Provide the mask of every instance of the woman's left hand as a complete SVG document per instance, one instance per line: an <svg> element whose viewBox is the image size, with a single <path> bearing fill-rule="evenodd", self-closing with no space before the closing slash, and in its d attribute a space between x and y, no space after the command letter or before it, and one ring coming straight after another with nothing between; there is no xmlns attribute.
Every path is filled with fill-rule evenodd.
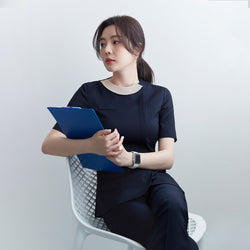
<svg viewBox="0 0 250 250"><path fill-rule="evenodd" d="M126 150L123 145L123 143L120 147L120 153L118 155L110 156L106 156L106 158L113 162L115 164L119 166L126 166L128 167L133 165L132 154L132 152L130 152L126 151ZM124 138L123 136L122 140Z"/></svg>

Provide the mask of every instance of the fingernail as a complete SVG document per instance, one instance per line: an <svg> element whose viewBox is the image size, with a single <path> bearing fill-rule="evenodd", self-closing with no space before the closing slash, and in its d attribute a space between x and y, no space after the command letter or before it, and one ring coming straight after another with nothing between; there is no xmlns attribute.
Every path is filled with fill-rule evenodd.
<svg viewBox="0 0 250 250"><path fill-rule="evenodd" d="M107 132L111 132L111 129L107 129Z"/></svg>

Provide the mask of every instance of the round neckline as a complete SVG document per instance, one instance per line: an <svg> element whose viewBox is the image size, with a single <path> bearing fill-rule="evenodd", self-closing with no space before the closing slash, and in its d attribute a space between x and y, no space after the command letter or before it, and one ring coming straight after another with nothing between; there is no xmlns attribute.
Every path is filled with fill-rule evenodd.
<svg viewBox="0 0 250 250"><path fill-rule="evenodd" d="M143 89L143 85L142 85L140 80L139 79L139 83L135 83L129 86L118 86L114 84L110 81L109 82L109 78L106 79L100 80L99 79L100 84L107 90L114 94L120 95L122 96L126 96L136 94L142 90Z"/></svg>

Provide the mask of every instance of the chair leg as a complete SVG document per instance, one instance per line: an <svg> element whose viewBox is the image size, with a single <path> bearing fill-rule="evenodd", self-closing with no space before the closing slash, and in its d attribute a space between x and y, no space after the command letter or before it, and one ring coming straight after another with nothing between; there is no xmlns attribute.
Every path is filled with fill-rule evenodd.
<svg viewBox="0 0 250 250"><path fill-rule="evenodd" d="M84 230L82 226L81 226L79 222L78 224L76 234L74 242L74 246L72 250L83 250L83 248L84 242L86 238L89 234L85 231Z"/></svg>
<svg viewBox="0 0 250 250"><path fill-rule="evenodd" d="M203 242L203 238L201 238L197 243L200 250L204 248L202 248Z"/></svg>

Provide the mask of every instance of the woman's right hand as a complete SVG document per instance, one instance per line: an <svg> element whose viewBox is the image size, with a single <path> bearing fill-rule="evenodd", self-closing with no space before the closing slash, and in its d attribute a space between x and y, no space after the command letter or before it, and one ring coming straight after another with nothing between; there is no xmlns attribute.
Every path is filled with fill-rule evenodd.
<svg viewBox="0 0 250 250"><path fill-rule="evenodd" d="M122 152L122 148L121 146L123 142L124 137L119 138L121 137L120 136L116 128L111 134L111 130L110 129L106 129L104 130L100 130L97 132L90 138L92 143L94 153L99 155L108 156L113 156L118 155Z"/></svg>

